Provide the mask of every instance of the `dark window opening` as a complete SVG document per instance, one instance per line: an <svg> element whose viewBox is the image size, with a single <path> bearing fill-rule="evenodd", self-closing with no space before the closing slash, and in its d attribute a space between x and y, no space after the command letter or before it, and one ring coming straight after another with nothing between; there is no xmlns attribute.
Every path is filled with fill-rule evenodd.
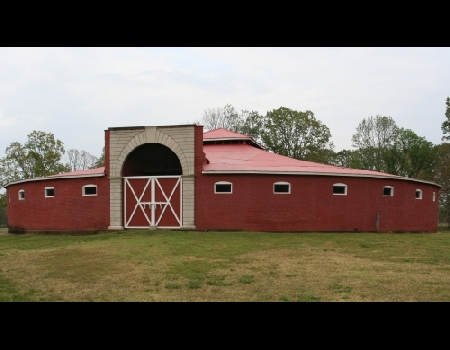
<svg viewBox="0 0 450 350"><path fill-rule="evenodd" d="M19 191L19 199L25 199L25 192L23 191Z"/></svg>
<svg viewBox="0 0 450 350"><path fill-rule="evenodd" d="M386 196L392 196L393 194L393 188L389 187L384 187L383 190L383 195Z"/></svg>
<svg viewBox="0 0 450 350"><path fill-rule="evenodd" d="M274 192L277 193L289 193L290 191L290 185L288 184L275 184L274 187Z"/></svg>
<svg viewBox="0 0 450 350"><path fill-rule="evenodd" d="M415 194L416 199L421 199L422 197L422 191L420 190L416 190L416 196Z"/></svg>
<svg viewBox="0 0 450 350"><path fill-rule="evenodd" d="M46 197L54 197L54 188L47 188L46 187L45 192Z"/></svg>
<svg viewBox="0 0 450 350"><path fill-rule="evenodd" d="M344 186L333 186L333 194L344 194L345 196L346 192L346 187Z"/></svg>
<svg viewBox="0 0 450 350"><path fill-rule="evenodd" d="M230 184L216 184L215 187L215 192L218 193L231 193L232 189L232 185Z"/></svg>
<svg viewBox="0 0 450 350"><path fill-rule="evenodd" d="M84 187L84 194L87 195L96 195L97 193L97 187L95 186L87 186L89 187Z"/></svg>

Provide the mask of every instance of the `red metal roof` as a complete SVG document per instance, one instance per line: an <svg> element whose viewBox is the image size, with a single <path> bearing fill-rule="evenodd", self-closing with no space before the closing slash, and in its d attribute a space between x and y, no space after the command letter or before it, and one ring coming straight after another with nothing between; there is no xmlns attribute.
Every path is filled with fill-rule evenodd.
<svg viewBox="0 0 450 350"><path fill-rule="evenodd" d="M3 186L6 188L11 185L21 183L33 181L38 181L51 179L56 178L66 178L89 177L99 177L105 175L104 166L99 168L91 169L69 172L42 177L25 179L13 181Z"/></svg>
<svg viewBox="0 0 450 350"><path fill-rule="evenodd" d="M223 140L224 139L247 139L251 141L252 137L244 134L241 134L228 130L224 128L217 128L217 129L209 131L203 133L203 138L204 140L217 139Z"/></svg>
<svg viewBox="0 0 450 350"><path fill-rule="evenodd" d="M252 137L248 135L238 133L228 130L224 128L220 128L213 130L203 133L203 144L212 143L246 143L258 148L265 149L266 147L260 144Z"/></svg>
<svg viewBox="0 0 450 350"><path fill-rule="evenodd" d="M342 176L357 176L403 178L399 176L376 171L346 168L307 161L298 160L257 148L245 143L235 143L219 142L232 139L235 140L250 140L255 143L252 137L227 130L223 128L215 129L204 133L204 141L203 150L209 162L203 166L203 173L217 173L222 172L245 173L253 172L270 173L307 174L333 175ZM210 141L218 141L213 143Z"/></svg>
<svg viewBox="0 0 450 350"><path fill-rule="evenodd" d="M246 144L204 144L203 149L209 162L203 166L204 172L253 172L312 173L346 175L353 176L357 175L391 177L399 178L399 176L384 173L375 171L345 168L307 161L298 160L256 148Z"/></svg>
<svg viewBox="0 0 450 350"><path fill-rule="evenodd" d="M80 176L87 175L104 174L105 168L106 167L101 167L93 169L88 169L76 171L53 175L48 176L46 177L51 177L70 176Z"/></svg>

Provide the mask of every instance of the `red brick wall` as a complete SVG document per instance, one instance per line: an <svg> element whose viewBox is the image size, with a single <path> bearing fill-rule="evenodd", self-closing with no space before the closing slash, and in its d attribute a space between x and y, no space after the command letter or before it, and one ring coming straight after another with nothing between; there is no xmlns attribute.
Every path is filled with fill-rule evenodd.
<svg viewBox="0 0 450 350"><path fill-rule="evenodd" d="M203 151L203 126L196 126L195 129L195 143L194 147L195 151L194 160L194 173L196 176L201 174L203 168L203 164L205 160L205 155Z"/></svg>
<svg viewBox="0 0 450 350"><path fill-rule="evenodd" d="M241 175L203 175L197 172L195 190L195 224L197 229L214 230L283 231L376 231L376 213L380 216L379 226L380 232L433 232L437 231L439 188L433 185L401 180L315 176ZM10 230L46 231L55 230L106 230L109 225L109 180L105 177L93 177L91 178L60 179L26 182L9 186L7 190L8 222ZM228 181L233 183L233 194L214 194L214 184L218 181ZM291 194L273 194L273 182L284 181L291 183ZM347 196L337 196L332 194L333 183L345 183L347 187ZM97 185L98 196L82 196L82 186L90 184ZM394 186L394 197L382 196L383 186ZM45 187L55 187L55 198L45 198ZM21 188L25 190L25 200L18 200L18 192ZM415 198L416 188L421 188L423 196L421 200ZM435 191L435 202L431 200Z"/></svg>
<svg viewBox="0 0 450 350"><path fill-rule="evenodd" d="M357 231L376 232L376 214L379 214L379 232L433 232L437 231L439 188L433 185L402 180L344 177L314 176L248 175L201 175L197 177L195 191L195 224L198 229L269 231ZM214 184L218 181L228 181L233 183L233 194L214 194ZM284 181L291 183L291 194L273 194L273 182ZM332 188L334 183L343 183L347 185L347 196L333 195ZM383 196L383 186L394 186L394 197ZM414 198L417 187L423 191L421 200ZM436 195L435 201L431 200L434 191Z"/></svg>
<svg viewBox="0 0 450 350"><path fill-rule="evenodd" d="M17 231L47 231L60 230L91 231L107 229L110 221L109 204L109 182L107 177L92 177L88 178L57 179L26 182L9 186L7 190L8 225L10 232ZM97 196L82 196L82 186L91 184L97 186ZM45 187L54 187L55 197L45 198ZM18 193L21 189L25 190L25 200L18 200Z"/></svg>

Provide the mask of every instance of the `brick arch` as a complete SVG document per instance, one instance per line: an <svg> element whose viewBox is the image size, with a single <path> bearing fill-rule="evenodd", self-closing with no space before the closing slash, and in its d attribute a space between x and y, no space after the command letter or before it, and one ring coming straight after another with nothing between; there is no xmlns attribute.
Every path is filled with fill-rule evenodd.
<svg viewBox="0 0 450 350"><path fill-rule="evenodd" d="M111 167L111 176L116 177L120 177L123 165L129 153L130 153L139 146L148 143L159 143L167 147L175 153L179 159L182 169L182 174L187 175L192 174L192 170L187 158L178 143L169 135L153 128L148 128L143 132L138 134L127 143L114 163Z"/></svg>

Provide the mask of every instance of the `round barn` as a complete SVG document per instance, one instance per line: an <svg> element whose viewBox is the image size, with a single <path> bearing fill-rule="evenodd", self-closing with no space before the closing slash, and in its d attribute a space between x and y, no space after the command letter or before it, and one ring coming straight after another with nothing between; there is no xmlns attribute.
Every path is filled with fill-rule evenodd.
<svg viewBox="0 0 450 350"><path fill-rule="evenodd" d="M66 173L39 178L14 181L6 185L9 233L34 232L75 233L133 229L230 230L288 232L436 232L438 224L438 200L440 186L435 183L373 171L346 168L293 159L267 151L251 137L221 128L203 133L203 126L191 125L162 126L112 127L105 130L105 167Z"/></svg>

